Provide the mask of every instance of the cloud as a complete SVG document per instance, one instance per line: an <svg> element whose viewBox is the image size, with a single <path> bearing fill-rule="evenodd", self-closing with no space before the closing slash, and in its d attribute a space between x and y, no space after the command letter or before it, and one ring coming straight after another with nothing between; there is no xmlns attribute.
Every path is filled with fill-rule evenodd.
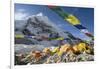
<svg viewBox="0 0 100 69"><path fill-rule="evenodd" d="M15 13L15 20L25 20L29 15L30 14L26 13L27 12L23 9L18 9Z"/></svg>
<svg viewBox="0 0 100 69"><path fill-rule="evenodd" d="M25 12L27 10L23 9L18 9L17 12Z"/></svg>

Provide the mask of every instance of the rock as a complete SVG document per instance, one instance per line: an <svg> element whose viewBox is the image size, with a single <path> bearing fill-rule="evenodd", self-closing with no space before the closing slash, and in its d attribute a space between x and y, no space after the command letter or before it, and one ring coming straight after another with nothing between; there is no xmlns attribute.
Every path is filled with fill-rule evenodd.
<svg viewBox="0 0 100 69"><path fill-rule="evenodd" d="M81 54L76 57L76 61L93 61L94 59L94 55L89 55L91 54L82 53L84 54Z"/></svg>
<svg viewBox="0 0 100 69"><path fill-rule="evenodd" d="M49 63L59 63L61 61L61 57L59 56L57 55L59 54L53 54L55 55L51 56L48 58L46 63L48 64Z"/></svg>
<svg viewBox="0 0 100 69"><path fill-rule="evenodd" d="M24 56L23 54L18 54L16 55L15 56L15 65L26 65L28 63L21 60L25 57Z"/></svg>

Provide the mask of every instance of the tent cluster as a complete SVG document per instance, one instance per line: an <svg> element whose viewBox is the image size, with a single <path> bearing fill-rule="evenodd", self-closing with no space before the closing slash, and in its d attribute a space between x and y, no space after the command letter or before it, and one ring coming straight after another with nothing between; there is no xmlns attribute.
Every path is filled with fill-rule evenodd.
<svg viewBox="0 0 100 69"><path fill-rule="evenodd" d="M93 47L88 45L85 43L79 43L79 44L71 46L70 44L65 44L61 46L57 47L49 48L51 47L45 48L41 51L36 51L38 50L34 51L29 52L31 53L23 54L15 55L15 60L16 58L15 64L19 65L30 64L40 64L47 63L45 64L52 63L58 63L65 62L63 63L67 62L71 62L82 61L93 61L94 60L93 56L94 54Z"/></svg>

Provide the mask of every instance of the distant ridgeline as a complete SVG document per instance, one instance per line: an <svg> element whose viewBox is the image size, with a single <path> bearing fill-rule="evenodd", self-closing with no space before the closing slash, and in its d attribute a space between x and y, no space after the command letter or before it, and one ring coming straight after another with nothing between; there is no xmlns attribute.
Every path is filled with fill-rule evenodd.
<svg viewBox="0 0 100 69"><path fill-rule="evenodd" d="M70 44L76 43L80 41L84 41L80 39L75 37L70 33L66 31L64 31L58 27L48 19L48 17L43 15L44 14L40 13L38 13L42 15L40 15L31 16L27 19L29 20L23 21L19 22L21 21L15 21L15 26L16 24L15 29L15 38L16 40L17 39L16 41L15 39L15 42L16 44L17 42L20 43L22 42L21 40L20 39L24 39L27 40L28 43L28 39L30 41L34 44L37 43L37 44L39 43L44 44L43 41L47 41L48 42L52 45L52 44L54 45L58 45L60 43L64 43L68 42L66 43L72 43ZM21 42L17 41L19 39L21 41ZM23 43L25 42L23 41L23 42ZM28 44L27 42L26 44ZM54 41L56 42L53 42ZM29 43L30 45L30 42Z"/></svg>

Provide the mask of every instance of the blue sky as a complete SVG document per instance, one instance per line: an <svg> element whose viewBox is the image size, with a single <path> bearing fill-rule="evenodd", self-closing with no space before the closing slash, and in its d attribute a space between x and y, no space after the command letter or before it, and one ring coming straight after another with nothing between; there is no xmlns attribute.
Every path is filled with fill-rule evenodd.
<svg viewBox="0 0 100 69"><path fill-rule="evenodd" d="M71 33L75 36L83 39L88 40L89 38L79 31L79 30L72 26L61 18L60 16L48 8L47 6L43 5L42 6L40 5L26 4L15 4L15 20L23 20L27 17L33 15L40 14L38 13L43 13L43 15L47 16L51 21L61 28ZM64 11L70 13L68 14L72 14L76 16L80 21L82 25L88 29L88 31L92 33L93 35L94 33L94 9L93 8L89 8L75 7L63 7L62 5L62 8Z"/></svg>

